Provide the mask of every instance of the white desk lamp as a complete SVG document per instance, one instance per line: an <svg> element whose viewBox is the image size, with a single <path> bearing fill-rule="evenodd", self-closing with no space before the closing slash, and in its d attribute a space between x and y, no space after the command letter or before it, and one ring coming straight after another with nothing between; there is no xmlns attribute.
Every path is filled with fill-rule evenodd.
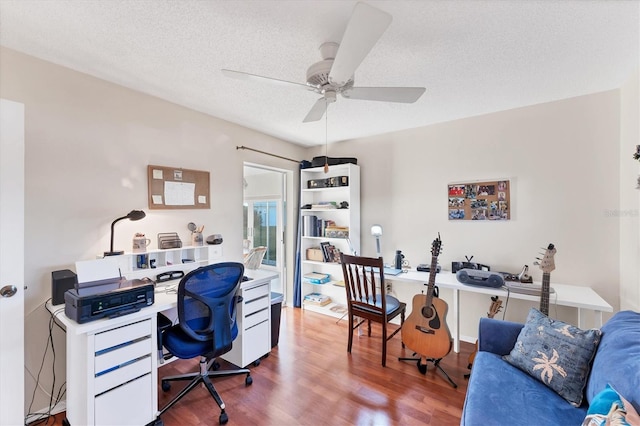
<svg viewBox="0 0 640 426"><path fill-rule="evenodd" d="M382 236L383 230L381 225L376 224L371 226L371 233L376 239L376 243L377 257L381 257L380 242L380 237Z"/></svg>

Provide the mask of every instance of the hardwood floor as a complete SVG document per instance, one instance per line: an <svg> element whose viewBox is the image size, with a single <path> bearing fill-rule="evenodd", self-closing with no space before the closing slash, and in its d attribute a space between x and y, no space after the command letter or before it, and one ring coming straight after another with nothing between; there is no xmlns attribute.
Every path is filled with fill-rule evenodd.
<svg viewBox="0 0 640 426"><path fill-rule="evenodd" d="M345 319L336 323L336 319L300 309L284 308L281 317L279 345L256 367L251 365L253 385L246 387L242 375L215 381L214 384L225 402L230 425L315 425L322 424L343 425L459 425L468 380L463 377L467 372L468 355L475 349L473 345L462 342L460 354L450 352L440 364L458 385L457 390L429 363L427 374L421 375L415 362L398 361L397 357L411 357L413 352L402 348L399 334L388 342L387 368L381 367L381 329L374 324L371 339L365 333L354 337L352 354L346 352L348 327ZM219 409L204 387L193 391L161 417L165 426L208 426L218 424ZM179 360L160 367L159 377L194 371L198 368L196 360ZM182 387L175 383L167 394L158 387L159 407L164 406ZM230 366L223 360L221 369Z"/></svg>

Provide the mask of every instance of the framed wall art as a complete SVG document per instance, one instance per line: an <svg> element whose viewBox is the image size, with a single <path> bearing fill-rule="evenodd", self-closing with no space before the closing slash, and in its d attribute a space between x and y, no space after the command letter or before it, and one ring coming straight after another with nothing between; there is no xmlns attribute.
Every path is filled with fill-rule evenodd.
<svg viewBox="0 0 640 426"><path fill-rule="evenodd" d="M448 214L449 220L509 220L511 210L510 187L510 180L482 181L463 183L448 184Z"/></svg>

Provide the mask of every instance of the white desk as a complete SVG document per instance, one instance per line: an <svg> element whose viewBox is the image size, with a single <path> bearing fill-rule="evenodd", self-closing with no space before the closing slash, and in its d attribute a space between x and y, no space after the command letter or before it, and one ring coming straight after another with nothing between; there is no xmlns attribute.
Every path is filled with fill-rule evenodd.
<svg viewBox="0 0 640 426"><path fill-rule="evenodd" d="M596 315L596 327L600 327L602 323L602 312L612 312L613 308L590 287L585 287L552 283L551 286L556 292L550 296L550 302L559 306L573 307L578 309L578 326L582 327L582 310L594 310ZM495 295L517 299L539 302L540 296L513 292L509 292L505 289L466 285L457 281L456 275L448 271L444 271L436 274L435 284L439 287L453 290L453 315L455 319L454 338L454 350L457 354L460 350L460 292L465 292ZM418 295L424 289L423 284L429 282L429 272L410 271L396 275L385 276L385 280L398 281L404 281L414 283L420 283L420 288L415 289Z"/></svg>
<svg viewBox="0 0 640 426"><path fill-rule="evenodd" d="M175 308L177 303L175 292L167 292L161 287L155 293L154 304L137 312L111 319L102 319L79 325L64 314L64 305L53 306L48 302L46 307L66 329L66 371L67 383L66 416L70 426L91 425L145 425L156 420L158 409L157 382L158 378L157 339L157 313ZM235 364L243 366L270 352L270 281L278 277L277 272L258 270L246 270L245 275L254 279L242 283L241 290L244 300L238 311L238 336L234 342L234 350L223 357ZM261 306L257 315L255 309L257 305ZM247 320L248 314L254 314ZM265 302L267 308L263 313Z"/></svg>

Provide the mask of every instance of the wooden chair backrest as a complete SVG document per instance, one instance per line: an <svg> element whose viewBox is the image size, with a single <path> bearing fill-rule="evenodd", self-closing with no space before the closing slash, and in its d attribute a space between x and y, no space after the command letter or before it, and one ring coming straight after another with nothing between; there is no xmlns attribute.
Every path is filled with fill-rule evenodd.
<svg viewBox="0 0 640 426"><path fill-rule="evenodd" d="M357 308L363 308L372 311L379 312L382 316L386 311L386 300L384 296L384 267L382 257L378 258L372 258L348 255L341 253L341 260L347 297L347 300L350 306Z"/></svg>

